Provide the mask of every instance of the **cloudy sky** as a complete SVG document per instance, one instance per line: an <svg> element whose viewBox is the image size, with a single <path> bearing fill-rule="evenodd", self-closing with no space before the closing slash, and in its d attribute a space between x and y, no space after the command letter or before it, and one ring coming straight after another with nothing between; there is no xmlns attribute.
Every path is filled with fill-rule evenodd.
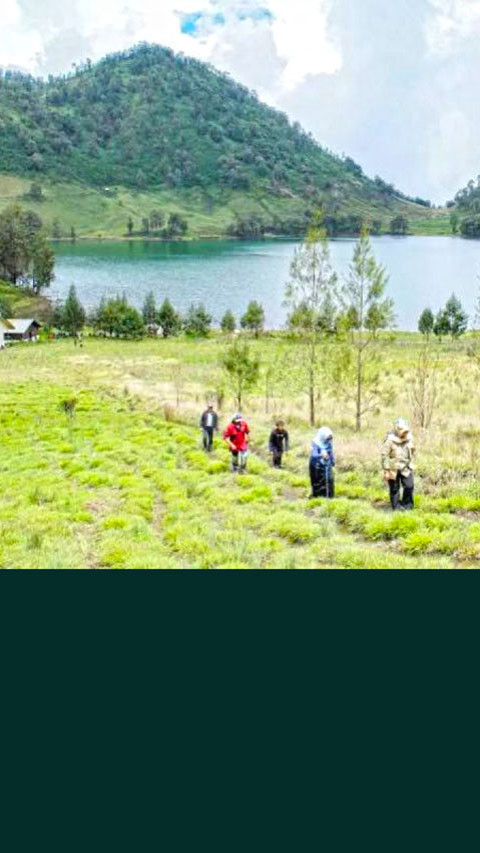
<svg viewBox="0 0 480 853"><path fill-rule="evenodd" d="M480 114L477 105L480 77L480 0L268 0L0 0L0 66L20 68L41 75L68 71L76 63L145 41L156 42L210 62L255 90L267 101L301 122L323 144L337 152L352 155L369 174L379 174L402 189L442 203L480 171Z"/></svg>

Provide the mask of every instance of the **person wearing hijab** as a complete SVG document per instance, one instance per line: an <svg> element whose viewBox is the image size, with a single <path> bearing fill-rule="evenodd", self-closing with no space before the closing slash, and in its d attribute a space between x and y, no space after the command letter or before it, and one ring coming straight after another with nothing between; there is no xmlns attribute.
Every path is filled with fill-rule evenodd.
<svg viewBox="0 0 480 853"><path fill-rule="evenodd" d="M393 511L414 510L414 469L415 445L408 423L402 417L394 422L393 431L388 434L383 446L382 457L382 465L384 476L389 486L391 504Z"/></svg>
<svg viewBox="0 0 480 853"><path fill-rule="evenodd" d="M333 434L331 429L327 427L323 427L317 434L312 443L310 459L310 476L312 488L312 493L311 498L322 498L333 499L335 496L335 491L334 468L336 463L333 448Z"/></svg>

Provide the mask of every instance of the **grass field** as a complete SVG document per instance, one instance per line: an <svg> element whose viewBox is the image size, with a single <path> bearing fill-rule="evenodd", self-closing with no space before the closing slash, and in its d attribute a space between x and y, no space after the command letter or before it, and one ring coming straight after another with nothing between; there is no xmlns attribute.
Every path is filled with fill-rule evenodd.
<svg viewBox="0 0 480 853"><path fill-rule="evenodd" d="M51 305L46 298L40 297L36 295L27 289L19 288L0 280L0 300L7 302L11 309L12 316L16 317L33 318L42 320L51 314Z"/></svg>
<svg viewBox="0 0 480 853"><path fill-rule="evenodd" d="M227 451L218 443L211 458L202 453L197 423L207 396L226 392L217 362L225 343L219 335L205 341L166 341L120 342L89 339L81 351L69 341L12 347L0 353L0 568L346 568L355 569L480 567L480 466L477 373L467 357L466 344L439 344L439 405L430 431L415 435L419 447L417 510L412 514L391 514L378 462L382 440L396 414L411 415L407 389L421 343L416 335L397 335L387 348L383 366L396 400L367 420L363 434L354 434L351 408L330 397L320 400L320 420L332 426L336 436L338 498L333 502L308 501L308 453L312 432L308 426L306 397L295 395L280 370L271 391L268 414L262 386L246 400L245 410L255 438L247 477L235 479L229 471ZM284 471L274 471L269 464L266 439L276 414L286 417L293 443ZM278 336L252 343L264 360L295 360L295 345ZM222 413L222 424L232 415L233 402L227 393Z"/></svg>
<svg viewBox="0 0 480 853"><path fill-rule="evenodd" d="M140 229L142 217L149 216L152 210L158 209L168 217L170 212L176 212L187 218L189 225L188 236L192 238L218 238L226 235L231 224L235 222L235 217L263 217L269 222L276 215L282 220L294 216L301 217L308 204L303 198L279 197L259 189L248 194L240 191L218 190L204 191L197 189L179 191L165 190L136 192L122 187L116 187L114 195L108 195L100 190L78 184L42 181L45 200L38 203L24 198L31 185L29 180L9 175L0 175L0 211L12 203L19 203L37 212L49 230L57 219L64 236L69 237L72 226L78 237L103 238L124 237L127 231L127 220L132 217L136 229ZM381 219L386 229L391 218L400 212L409 218L413 234L450 234L449 217L439 211L430 211L411 204L396 201L391 212L359 202L354 210L347 205L341 210L342 214L354 213L364 216L366 221L375 218Z"/></svg>

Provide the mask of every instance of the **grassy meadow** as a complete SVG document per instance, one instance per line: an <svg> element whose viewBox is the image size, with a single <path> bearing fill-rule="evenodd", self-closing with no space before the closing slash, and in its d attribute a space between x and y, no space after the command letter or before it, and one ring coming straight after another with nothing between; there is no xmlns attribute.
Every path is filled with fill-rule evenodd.
<svg viewBox="0 0 480 853"><path fill-rule="evenodd" d="M187 219L189 227L187 238L210 239L224 237L237 216L241 218L253 217L264 218L269 221L276 216L282 220L302 216L306 206L305 199L291 194L285 197L277 196L260 187L249 192L211 187L207 192L199 189L154 190L136 191L123 187L116 187L113 196L86 185L41 179L44 201L34 201L25 197L31 185L31 180L10 175L0 175L0 213L8 204L17 203L36 212L50 231L54 221L58 221L63 235L68 239L72 226L79 238L107 239L124 237L127 232L127 220L132 217L136 229L140 229L142 219L156 209L167 215L171 212L178 213ZM390 214L373 202L358 201L354 204L347 202L342 206L342 215L355 213L367 221L378 218L387 229L389 222L399 211L409 219L413 234L451 234L449 216L443 212L424 209L407 202L396 201Z"/></svg>
<svg viewBox="0 0 480 853"><path fill-rule="evenodd" d="M210 458L201 451L198 421L207 399L221 398L221 425L229 420L235 406L217 362L226 342L219 334L198 342L188 340L124 342L87 338L82 350L69 341L13 346L0 353L0 568L153 568L378 569L480 567L480 435L477 368L469 361L466 342L437 344L439 399L432 426L424 434L414 429L418 447L417 510L411 514L391 514L380 468L381 443L395 415L412 416L408 390L421 345L420 336L398 334L385 346L384 375L392 391L392 402L367 418L361 436L355 433L352 407L330 396L319 399L319 420L334 428L337 459L337 499L331 502L309 501L308 460L311 437L306 396L294 391L287 366L296 360L295 344L278 334L251 342L265 363L275 364L267 401L263 378L245 402L244 411L254 433L248 476L236 478L230 473L228 453L219 440ZM272 423L280 415L286 419L293 444L283 472L271 469L266 445Z"/></svg>
<svg viewBox="0 0 480 853"><path fill-rule="evenodd" d="M33 318L42 320L51 315L51 303L44 297L35 294L27 289L16 287L0 280L0 301L4 301L10 306L13 317Z"/></svg>

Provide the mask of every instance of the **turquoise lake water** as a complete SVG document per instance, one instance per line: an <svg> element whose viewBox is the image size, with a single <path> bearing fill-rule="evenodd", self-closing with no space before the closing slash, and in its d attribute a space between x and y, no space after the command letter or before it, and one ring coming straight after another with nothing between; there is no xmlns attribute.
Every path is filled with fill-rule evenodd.
<svg viewBox="0 0 480 853"><path fill-rule="evenodd" d="M217 322L228 308L240 317L250 300L256 299L264 305L268 328L281 328L285 323L284 292L296 243L288 241L243 242L227 241L179 243L80 241L75 244L56 244L56 278L50 292L54 298L64 298L71 284L76 286L79 297L87 309L95 306L102 298L124 293L130 302L141 308L147 292L153 291L159 304L166 296L183 313L192 302L203 302ZM453 291L460 297L467 311L473 313L480 281L480 242L451 237L371 238L376 257L386 267L390 277L387 291L394 298L398 329L416 330L419 313L429 305L434 311L440 308ZM331 241L332 262L340 275L347 271L355 243L354 238Z"/></svg>

